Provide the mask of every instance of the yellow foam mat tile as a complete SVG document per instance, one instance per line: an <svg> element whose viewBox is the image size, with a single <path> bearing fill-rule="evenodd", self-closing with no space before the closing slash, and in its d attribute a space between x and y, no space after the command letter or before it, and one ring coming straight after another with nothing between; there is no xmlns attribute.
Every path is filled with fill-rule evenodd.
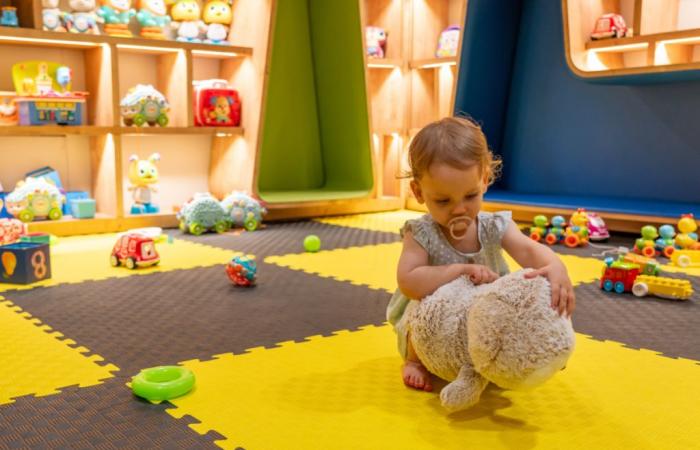
<svg viewBox="0 0 700 450"><path fill-rule="evenodd" d="M213 429L227 438L216 443L223 448L388 449L536 448L541 449L650 448L697 448L700 436L696 413L700 398L700 366L688 360L666 358L649 351L632 350L614 342L600 342L578 334L577 350L566 368L547 383L532 391L505 391L492 387L485 392L480 403L471 410L449 415L440 407L437 393L425 393L405 388L400 379L400 362L395 349L395 337L389 326L369 327L354 332L341 332L329 337L313 337L302 343L286 342L272 349L257 348L240 355L225 354L205 363L195 360L183 362L196 374L196 387L189 395L171 401L176 407L167 411L175 417L192 416L201 422L189 426L202 435Z"/></svg>
<svg viewBox="0 0 700 450"><path fill-rule="evenodd" d="M383 289L389 292L394 292L397 287L396 276L396 269L402 246L401 242L331 250L314 253L291 254L278 256L270 256L265 258L265 262L326 277L359 285L364 285L376 289ZM586 258L570 255L558 255L567 266L572 282L576 285L593 281L599 277L603 266L602 262L594 258ZM510 270L516 270L521 267L504 252Z"/></svg>
<svg viewBox="0 0 700 450"><path fill-rule="evenodd" d="M370 230L396 233L397 234L407 220L414 219L421 217L424 213L406 210L393 211L378 213L362 214L314 219L319 222L334 225Z"/></svg>
<svg viewBox="0 0 700 450"><path fill-rule="evenodd" d="M84 347L70 348L76 343L70 339L60 340L61 333L52 331L50 327L41 324L39 320L22 311L19 307L0 297L0 405L14 402L13 398L26 395L44 396L58 393L61 388L76 384L83 387L99 384L102 380L113 377L111 372L119 370L115 365L109 364L102 366L95 363L104 359L98 355L83 355L89 350Z"/></svg>
<svg viewBox="0 0 700 450"><path fill-rule="evenodd" d="M214 265L227 263L233 256L239 253L182 240L175 239L172 243L158 243L156 247L161 259L160 263L155 266L130 270L124 267L112 267L109 262L111 251L117 239L117 234L99 234L82 236L66 237L60 238L59 242L51 246L51 264L52 278L47 280L28 285L0 284L0 292L12 289L30 289L40 286L52 286L65 283L76 283L88 280L97 280L145 274L155 272Z"/></svg>

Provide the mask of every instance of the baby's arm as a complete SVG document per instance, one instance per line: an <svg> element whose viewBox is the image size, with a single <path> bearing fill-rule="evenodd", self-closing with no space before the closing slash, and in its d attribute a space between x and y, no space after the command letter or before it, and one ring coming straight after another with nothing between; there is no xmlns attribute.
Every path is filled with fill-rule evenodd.
<svg viewBox="0 0 700 450"><path fill-rule="evenodd" d="M484 266L472 264L454 264L435 266L429 266L429 256L426 250L414 240L411 231L405 231L403 241L403 248L398 265L397 274L398 285L402 293L412 299L420 300L429 295L443 285L463 275L468 275L474 284L494 281L499 276Z"/></svg>
<svg viewBox="0 0 700 450"><path fill-rule="evenodd" d="M552 292L552 307L558 310L560 314L566 313L570 316L575 308L575 294L565 266L556 254L550 248L531 239L523 234L514 222L510 221L502 240L501 244L504 250L519 264L523 267L537 269L525 275L526 279L541 275L547 277L550 283Z"/></svg>

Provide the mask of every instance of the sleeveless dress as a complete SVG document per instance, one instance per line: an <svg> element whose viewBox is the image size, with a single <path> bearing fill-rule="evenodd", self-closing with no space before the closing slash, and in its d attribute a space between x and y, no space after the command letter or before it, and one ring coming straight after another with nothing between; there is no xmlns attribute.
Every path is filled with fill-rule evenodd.
<svg viewBox="0 0 700 450"><path fill-rule="evenodd" d="M477 218L477 231L480 248L479 252L469 253L460 252L451 245L437 223L427 214L417 219L407 221L401 231L402 238L405 231L410 231L415 241L425 249L429 256L429 265L434 266L459 263L474 264L482 264L502 276L510 272L502 253L501 240L511 220L511 211L502 211L497 213L479 212ZM406 360L406 346L408 330L405 319L407 311L411 308L415 308L420 302L405 296L398 288L390 300L387 309L387 319L394 328L397 335L399 352Z"/></svg>

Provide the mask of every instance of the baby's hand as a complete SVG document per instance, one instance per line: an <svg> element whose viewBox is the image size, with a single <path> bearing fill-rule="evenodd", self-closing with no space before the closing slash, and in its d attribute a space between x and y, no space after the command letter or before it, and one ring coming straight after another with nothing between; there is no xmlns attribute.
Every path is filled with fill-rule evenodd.
<svg viewBox="0 0 700 450"><path fill-rule="evenodd" d="M524 278L533 278L537 276L544 276L549 280L552 294L551 305L553 309L558 310L560 316L566 312L567 316L571 316L575 308L575 294L565 266L559 261L556 262L525 274Z"/></svg>
<svg viewBox="0 0 700 450"><path fill-rule="evenodd" d="M475 285L492 282L496 280L499 276L494 272L487 267L483 265L475 264L465 264L463 274Z"/></svg>

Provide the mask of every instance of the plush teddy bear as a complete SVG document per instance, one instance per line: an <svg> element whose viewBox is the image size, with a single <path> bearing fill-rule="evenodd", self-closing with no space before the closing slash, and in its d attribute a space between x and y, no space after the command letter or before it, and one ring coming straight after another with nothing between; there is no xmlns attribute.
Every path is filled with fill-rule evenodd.
<svg viewBox="0 0 700 450"><path fill-rule="evenodd" d="M466 409L476 404L489 381L503 388L512 389L533 387L547 380L564 367L574 348L574 333L570 320L561 316L551 308L551 293L548 281L542 277L524 279L524 270L501 277L493 283L475 286L463 276L441 287L408 313L411 341L420 360L431 373L451 382L440 391L441 404L450 411Z"/></svg>

